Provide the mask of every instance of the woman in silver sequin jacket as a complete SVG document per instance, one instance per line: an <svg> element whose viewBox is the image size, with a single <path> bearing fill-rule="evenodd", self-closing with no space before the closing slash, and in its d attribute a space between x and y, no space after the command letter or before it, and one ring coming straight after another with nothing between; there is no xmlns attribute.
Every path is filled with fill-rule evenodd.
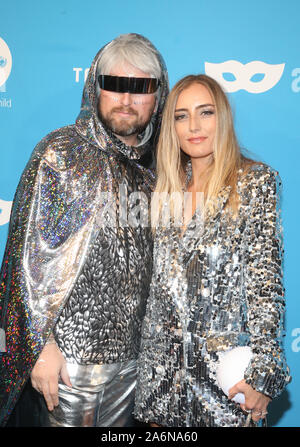
<svg viewBox="0 0 300 447"><path fill-rule="evenodd" d="M231 110L226 96L216 81L204 75L190 75L178 82L169 96L165 110L157 155L157 183L152 202L152 223L154 234L154 268L150 295L143 327L135 412L136 419L160 426L244 426L251 410L252 426L265 417L270 400L279 395L290 379L282 344L284 310L285 306L282 279L282 245L279 202L280 179L278 173L264 164L252 161L241 154L234 132ZM228 397L219 386L216 373L220 354L239 346L249 346L252 351L252 358L244 374L244 378L229 390ZM245 393L245 403L237 404L231 400L238 392Z"/></svg>

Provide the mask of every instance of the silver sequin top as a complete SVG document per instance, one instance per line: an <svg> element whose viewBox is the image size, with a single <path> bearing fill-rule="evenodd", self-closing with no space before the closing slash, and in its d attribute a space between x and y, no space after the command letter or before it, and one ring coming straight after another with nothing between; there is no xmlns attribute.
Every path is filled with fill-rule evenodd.
<svg viewBox="0 0 300 447"><path fill-rule="evenodd" d="M151 421L163 426L242 426L245 422L245 417L239 406L229 400L218 386L216 380L217 353L238 346L251 346L254 355L244 377L249 384L258 391L272 397L277 396L290 379L282 346L284 305L282 278L282 245L278 195L280 184L279 175L266 165L254 165L246 175L240 174L238 185L240 205L238 214L235 218L225 205L230 193L230 187L224 188L219 195L217 211L208 217L198 232L195 217L182 237L178 228L157 229L154 245L154 269L149 299L142 331L142 343L139 361L139 377L136 396L135 416L140 420Z"/></svg>

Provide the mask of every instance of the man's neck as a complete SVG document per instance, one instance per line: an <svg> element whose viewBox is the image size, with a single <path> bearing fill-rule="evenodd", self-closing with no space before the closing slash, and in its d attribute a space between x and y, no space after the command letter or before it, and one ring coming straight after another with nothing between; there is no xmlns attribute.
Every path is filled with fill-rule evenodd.
<svg viewBox="0 0 300 447"><path fill-rule="evenodd" d="M118 139L119 139L125 144L129 146L136 146L138 145L138 141L137 134L126 136L122 136L115 134Z"/></svg>

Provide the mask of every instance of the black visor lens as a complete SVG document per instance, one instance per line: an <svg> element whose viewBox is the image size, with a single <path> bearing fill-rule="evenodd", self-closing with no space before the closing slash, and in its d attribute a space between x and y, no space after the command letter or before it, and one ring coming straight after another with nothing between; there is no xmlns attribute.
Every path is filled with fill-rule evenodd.
<svg viewBox="0 0 300 447"><path fill-rule="evenodd" d="M154 78L142 78L128 77L124 77L105 75L100 75L98 78L100 88L105 90L110 91L121 93L144 94L148 94L156 92L158 88L159 84L159 80Z"/></svg>

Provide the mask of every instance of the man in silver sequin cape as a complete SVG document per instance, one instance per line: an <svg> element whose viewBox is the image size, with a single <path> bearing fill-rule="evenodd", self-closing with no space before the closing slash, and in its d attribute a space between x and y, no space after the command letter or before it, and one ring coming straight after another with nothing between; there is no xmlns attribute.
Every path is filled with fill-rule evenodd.
<svg viewBox="0 0 300 447"><path fill-rule="evenodd" d="M26 392L35 396L38 407L29 410L28 397L24 412L40 415L41 405L48 406L47 417L41 424L56 426L131 426L130 415L135 383L135 361L138 352L140 332L151 275L152 244L150 227L140 222L140 216L147 208L153 182L153 156L168 88L167 72L162 58L153 45L141 35L129 34L115 39L99 51L92 63L84 89L81 110L75 124L61 128L47 135L36 147L23 173L13 203L8 239L1 271L0 288L1 343L0 398L0 425L5 425L13 409L17 408ZM55 399L55 384L54 375L59 382L59 407ZM53 366L53 351L60 360L56 370ZM30 381L30 374L34 390L27 391ZM40 425L32 420L26 425Z"/></svg>

